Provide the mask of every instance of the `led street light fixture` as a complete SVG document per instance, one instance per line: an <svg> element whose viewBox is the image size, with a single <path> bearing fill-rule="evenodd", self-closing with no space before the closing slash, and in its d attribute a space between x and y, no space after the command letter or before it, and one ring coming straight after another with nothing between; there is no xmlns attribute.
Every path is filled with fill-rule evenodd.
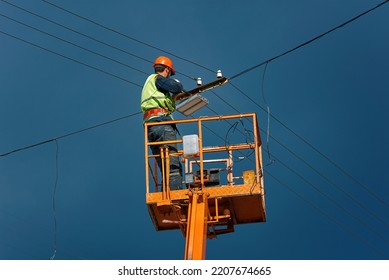
<svg viewBox="0 0 389 280"><path fill-rule="evenodd" d="M197 94L180 103L176 106L176 110L186 116L190 115L208 104L208 100L199 94Z"/></svg>

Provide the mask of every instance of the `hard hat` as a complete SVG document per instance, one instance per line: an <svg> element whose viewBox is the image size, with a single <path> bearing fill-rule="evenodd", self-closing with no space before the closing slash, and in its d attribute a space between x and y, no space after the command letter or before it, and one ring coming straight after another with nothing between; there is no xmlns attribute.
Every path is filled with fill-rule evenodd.
<svg viewBox="0 0 389 280"><path fill-rule="evenodd" d="M158 56L154 62L153 67L155 68L156 65L161 65L169 67L171 70L171 74L174 75L176 71L174 69L172 61L168 58L164 56Z"/></svg>

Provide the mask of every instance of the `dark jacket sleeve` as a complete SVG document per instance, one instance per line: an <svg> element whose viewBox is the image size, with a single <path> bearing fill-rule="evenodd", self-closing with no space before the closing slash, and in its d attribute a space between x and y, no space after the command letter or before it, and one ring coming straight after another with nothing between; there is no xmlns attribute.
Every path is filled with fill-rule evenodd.
<svg viewBox="0 0 389 280"><path fill-rule="evenodd" d="M166 78L160 75L158 75L156 81L156 86L161 92L166 93L171 92L169 93L175 94L185 91L181 83L171 78Z"/></svg>

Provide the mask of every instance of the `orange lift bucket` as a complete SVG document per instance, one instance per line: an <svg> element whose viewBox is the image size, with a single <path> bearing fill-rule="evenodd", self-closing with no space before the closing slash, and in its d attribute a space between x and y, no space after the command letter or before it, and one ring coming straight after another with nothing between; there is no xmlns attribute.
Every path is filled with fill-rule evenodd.
<svg viewBox="0 0 389 280"><path fill-rule="evenodd" d="M180 230L186 239L184 259L205 259L206 239L215 237L219 235L234 232L235 226L241 224L266 222L263 169L262 158L262 146L255 112L244 114L169 121L163 123L168 124L175 124L180 127L180 131L190 131L187 137L179 140L160 142L148 142L147 135L149 126L161 124L162 123L145 123L145 165L146 187L146 203L152 221L156 230ZM169 162L168 158L173 155L181 157L184 164L185 173L182 190L170 190L168 180L170 174L164 174L170 170L166 166L159 170L155 162L158 156ZM167 148L161 148L161 155L156 155L149 154L149 146L154 145L174 144L184 147L174 154L170 153ZM216 127L218 132L226 137L218 143L211 143L208 138L214 138L212 124ZM244 142L234 143L235 137L238 142L243 136ZM226 131L222 131L223 124L227 124Z"/></svg>

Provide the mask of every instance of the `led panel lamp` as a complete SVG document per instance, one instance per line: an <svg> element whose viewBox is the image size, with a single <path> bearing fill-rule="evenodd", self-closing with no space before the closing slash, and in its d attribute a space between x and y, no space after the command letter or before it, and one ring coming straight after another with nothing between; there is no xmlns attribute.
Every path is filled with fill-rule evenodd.
<svg viewBox="0 0 389 280"><path fill-rule="evenodd" d="M208 105L208 100L199 94L197 94L187 99L180 103L176 106L176 110L186 116L190 115L205 106Z"/></svg>

